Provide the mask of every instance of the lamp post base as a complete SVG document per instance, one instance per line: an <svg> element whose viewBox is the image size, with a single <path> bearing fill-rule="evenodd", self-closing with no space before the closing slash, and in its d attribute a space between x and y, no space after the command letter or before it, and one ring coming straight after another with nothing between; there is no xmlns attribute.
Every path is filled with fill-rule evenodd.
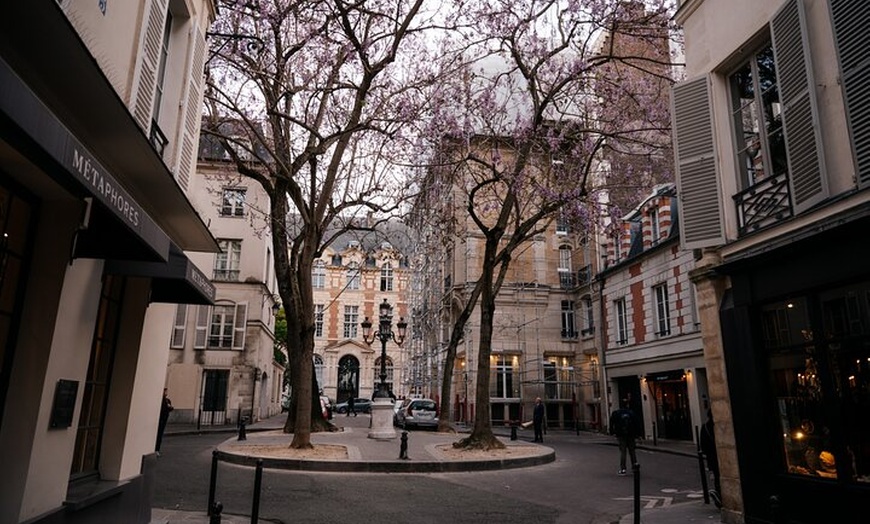
<svg viewBox="0 0 870 524"><path fill-rule="evenodd" d="M371 429L367 437L380 440L388 440L396 438L397 434L394 428L393 421L393 410L394 404L389 397L385 398L378 397L374 399L371 410Z"/></svg>

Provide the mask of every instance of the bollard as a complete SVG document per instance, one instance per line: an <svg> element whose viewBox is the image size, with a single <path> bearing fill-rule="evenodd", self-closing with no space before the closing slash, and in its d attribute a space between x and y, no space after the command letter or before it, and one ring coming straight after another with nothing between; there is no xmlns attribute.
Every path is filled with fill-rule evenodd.
<svg viewBox="0 0 870 524"><path fill-rule="evenodd" d="M632 465L634 492L634 515L633 524L640 524L640 465L636 463Z"/></svg>
<svg viewBox="0 0 870 524"><path fill-rule="evenodd" d="M402 431L400 442L400 453L399 458L405 460L409 459L408 454L408 431Z"/></svg>
<svg viewBox="0 0 870 524"><path fill-rule="evenodd" d="M710 504L710 498L708 486L708 477L706 472L705 463L703 452L699 450L697 453L703 494L704 504Z"/></svg>
<svg viewBox="0 0 870 524"><path fill-rule="evenodd" d="M779 497L774 495L769 498L770 512L773 524L785 524L785 521L780 502Z"/></svg>
<svg viewBox="0 0 870 524"><path fill-rule="evenodd" d="M213 510L216 505L215 502L215 496L217 475L218 457L218 451L213 449L209 487L208 502L207 507L208 515L212 515Z"/></svg>
<svg viewBox="0 0 870 524"><path fill-rule="evenodd" d="M253 524L258 524L259 509L261 486L262 482L263 464L263 459L258 459L256 464L254 488L252 507L251 522Z"/></svg>
<svg viewBox="0 0 870 524"><path fill-rule="evenodd" d="M210 507L209 518L209 524L221 524L221 518L222 520L221 514L223 506L220 502L216 502Z"/></svg>
<svg viewBox="0 0 870 524"><path fill-rule="evenodd" d="M516 421L511 421L511 428L510 441L514 441L518 440L517 433L517 427L518 425Z"/></svg>
<svg viewBox="0 0 870 524"><path fill-rule="evenodd" d="M246 429L247 417L242 417L239 422L239 426L238 441L242 441L246 440Z"/></svg>

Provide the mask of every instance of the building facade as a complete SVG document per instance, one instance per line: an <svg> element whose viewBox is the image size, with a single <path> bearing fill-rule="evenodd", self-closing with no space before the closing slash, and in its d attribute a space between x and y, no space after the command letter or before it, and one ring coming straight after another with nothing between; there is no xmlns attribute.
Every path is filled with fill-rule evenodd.
<svg viewBox="0 0 870 524"><path fill-rule="evenodd" d="M236 172L234 163L227 161L215 141L202 137L197 168L192 184L192 199L219 245L222 252L192 254L191 258L199 267L212 269L208 275L216 291L214 304L178 304L171 339L166 384L175 409L170 416L170 422L194 423L198 426L236 424L241 420L256 421L280 412L285 366L275 359L275 316L280 306L276 283L269 218L270 200L259 183Z"/></svg>
<svg viewBox="0 0 870 524"><path fill-rule="evenodd" d="M723 486L724 520L731 522L861 522L866 520L864 502L870 494L870 384L868 330L870 326L870 267L866 262L868 247L863 235L870 222L870 180L867 83L866 36L870 12L863 3L838 0L684 0L675 18L685 31L688 80L673 89L673 116L681 211L681 242L702 254L692 274L696 285Z"/></svg>
<svg viewBox="0 0 870 524"><path fill-rule="evenodd" d="M392 324L394 332L399 319L409 319L410 268L407 255L408 243L407 230L392 222L380 225L381 233L346 233L338 236L315 262L312 272L313 295L315 308L315 372L319 389L334 402L344 402L350 397L372 398L380 381L382 350L381 343L377 340L370 345L364 341L360 325L367 317L377 328L379 306L385 301L392 306ZM409 396L411 392L408 351L391 339L386 345L385 382L396 397Z"/></svg>
<svg viewBox="0 0 870 524"><path fill-rule="evenodd" d="M650 441L661 439L694 441L709 407L702 340L696 307L694 286L688 276L694 265L692 252L680 249L677 219L677 202L674 184L666 184L657 187L634 211L607 229L606 266L595 278L599 288L603 322L600 362L605 384L608 412L617 409L623 399L628 400L631 407L642 419L642 437Z"/></svg>
<svg viewBox="0 0 870 524"><path fill-rule="evenodd" d="M177 303L212 303L215 288L184 252L215 252L218 246L184 191L192 172L198 131L206 29L215 16L215 2L154 0L116 3L41 0L6 5L0 25L0 223L3 229L0 256L0 458L5 473L0 481L0 522L150 522L149 486L157 459L155 444L173 313Z"/></svg>

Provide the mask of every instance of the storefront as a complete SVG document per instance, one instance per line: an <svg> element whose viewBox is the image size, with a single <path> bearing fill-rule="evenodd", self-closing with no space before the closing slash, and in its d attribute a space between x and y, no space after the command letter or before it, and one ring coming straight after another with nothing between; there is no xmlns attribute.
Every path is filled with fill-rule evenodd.
<svg viewBox="0 0 870 524"><path fill-rule="evenodd" d="M839 217L818 225L813 235L803 234L767 248L766 253L727 264L733 285L721 308L722 330L731 392L733 417L747 522L769 522L776 512L787 522L863 522L870 493L870 264L870 247L864 239L870 222L868 206L854 211L851 217Z"/></svg>

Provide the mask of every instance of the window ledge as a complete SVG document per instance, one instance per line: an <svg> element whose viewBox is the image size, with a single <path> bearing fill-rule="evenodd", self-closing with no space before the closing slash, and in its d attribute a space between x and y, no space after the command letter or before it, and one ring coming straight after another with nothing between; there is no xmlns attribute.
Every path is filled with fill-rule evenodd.
<svg viewBox="0 0 870 524"><path fill-rule="evenodd" d="M78 511L97 503L122 493L130 482L130 480L116 481L94 479L92 480L83 480L70 483L67 494L66 499L63 504L72 511Z"/></svg>

